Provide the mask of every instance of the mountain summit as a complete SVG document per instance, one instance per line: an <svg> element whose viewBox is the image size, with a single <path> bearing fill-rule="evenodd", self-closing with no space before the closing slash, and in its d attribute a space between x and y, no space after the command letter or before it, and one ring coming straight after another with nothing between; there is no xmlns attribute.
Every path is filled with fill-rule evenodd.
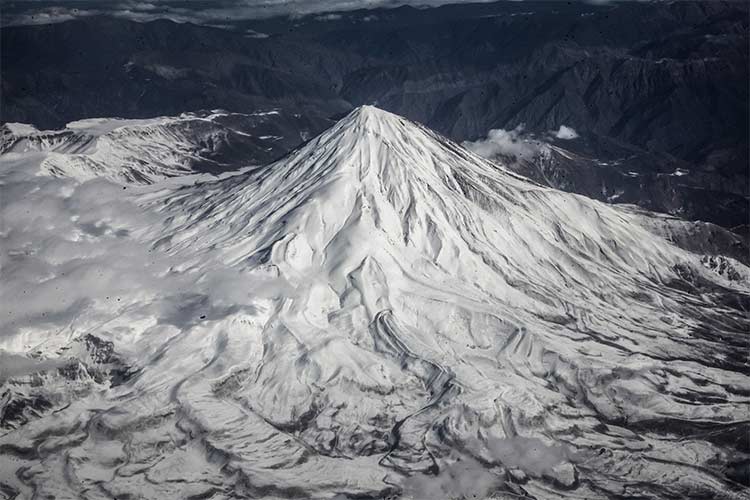
<svg viewBox="0 0 750 500"><path fill-rule="evenodd" d="M186 186L143 189L127 196L144 211L137 224L113 213L107 223L128 239L129 275L163 262L158 281L118 290L119 302L94 300L78 315L75 329L109 341L111 358L129 366L127 378L64 407L0 438L0 449L7 449L8 441L35 443L34 451L51 445L57 429L84 429L79 438L53 443L70 457L88 457L16 477L56 492L84 492L104 476L111 495L134 490L169 496L189 485L191 495L289 497L377 496L483 498L495 495L602 498L620 495L745 498L731 472L744 453L726 444L746 419L746 363L737 353L743 344L750 270L734 259L686 251L663 237L653 217L539 186L480 158L425 127L370 106L363 106L285 157L270 165L225 179ZM703 468L686 465L678 454L688 443L692 456L706 457ZM22 336L53 339L49 328L30 325ZM20 468L37 459L31 451L15 454ZM721 430L714 435L697 435L707 422ZM147 248L141 260L132 257L140 246Z"/></svg>

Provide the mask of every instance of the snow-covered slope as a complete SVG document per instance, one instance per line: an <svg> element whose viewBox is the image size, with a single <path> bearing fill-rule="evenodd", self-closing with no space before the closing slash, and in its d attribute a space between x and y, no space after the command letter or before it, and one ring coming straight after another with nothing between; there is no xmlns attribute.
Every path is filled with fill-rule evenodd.
<svg viewBox="0 0 750 500"><path fill-rule="evenodd" d="M0 126L0 152L6 156L22 155L27 158L36 153L41 173L70 177L80 180L103 178L123 183L149 184L161 179L197 173L217 173L265 163L279 156L305 138L305 123L297 117L290 117L278 110L262 111L249 114L229 113L218 110L210 112L186 113L176 117L161 117L149 119L90 119L69 123L65 129L54 131L40 131L29 125L11 123Z"/></svg>
<svg viewBox="0 0 750 500"><path fill-rule="evenodd" d="M133 496L148 498L336 498L401 496L405 498L750 498L740 483L747 458L748 372L745 357L750 270L732 258L687 252L660 236L649 216L536 185L411 122L371 107L360 107L327 131L274 164L224 179L181 186L158 184L121 191L107 182L44 178L24 180L19 157L4 166L3 180L10 197L4 208L4 274L15 290L2 290L9 309L0 346L10 351L4 396L13 409L0 448L9 466L0 469L4 490L67 498Z"/></svg>

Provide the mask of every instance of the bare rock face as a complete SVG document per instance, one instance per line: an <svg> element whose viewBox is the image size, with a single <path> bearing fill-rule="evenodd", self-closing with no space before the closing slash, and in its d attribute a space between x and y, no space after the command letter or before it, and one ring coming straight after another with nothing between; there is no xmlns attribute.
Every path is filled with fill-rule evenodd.
<svg viewBox="0 0 750 500"><path fill-rule="evenodd" d="M405 498L616 497L748 498L742 469L747 460L747 343L750 267L720 251L690 249L675 238L685 229L682 221L613 206L534 183L407 119L364 105L286 157L266 166L223 178L127 187L105 181L39 174L39 157L11 158L1 171L9 197L3 217L15 224L6 241L9 263L1 299L9 307L0 348L17 353L15 376L4 380L5 393L25 372L62 397L49 406L32 395L2 399L11 416L27 410L0 434L2 491L17 495L86 498L105 493L110 497L323 498L400 497ZM38 204L35 226L24 220L27 204ZM79 221L111 229L92 234L80 228ZM30 251L25 245L30 237L45 243Z"/></svg>

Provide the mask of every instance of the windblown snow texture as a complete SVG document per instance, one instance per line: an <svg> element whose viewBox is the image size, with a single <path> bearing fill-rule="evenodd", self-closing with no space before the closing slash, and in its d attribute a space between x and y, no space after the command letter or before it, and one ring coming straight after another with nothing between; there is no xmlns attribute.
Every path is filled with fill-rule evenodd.
<svg viewBox="0 0 750 500"><path fill-rule="evenodd" d="M276 163L218 180L195 177L123 189L109 181L39 175L43 158L11 152L3 156L3 281L2 300L10 308L2 323L2 411L0 492L38 498L378 498L750 498L747 490L749 382L746 358L750 268L716 250L728 236L718 228L691 233L696 225L599 202L534 184L405 119L365 105ZM702 247L690 238L714 238Z"/></svg>

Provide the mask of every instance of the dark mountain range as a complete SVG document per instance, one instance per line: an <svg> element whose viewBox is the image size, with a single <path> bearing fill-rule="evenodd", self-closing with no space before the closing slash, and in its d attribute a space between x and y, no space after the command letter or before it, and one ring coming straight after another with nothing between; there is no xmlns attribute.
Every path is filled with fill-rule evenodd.
<svg viewBox="0 0 750 500"><path fill-rule="evenodd" d="M2 121L31 123L40 128L56 128L80 118L111 116L139 118L218 108L241 113L273 107L295 110L323 128L356 105L371 103L427 125L455 140L476 140L492 129L512 129L521 124L538 135L565 125L574 128L582 139L565 145L576 155L598 160L599 177L592 178L586 163L537 176L538 168L523 171L543 183L607 200L618 190L629 194L610 201L624 201L730 227L745 225L748 219L748 5L743 2L674 2L593 4L572 2L502 2L423 9L407 7L358 11L333 15L232 22L224 29L162 20L144 23L106 17L93 17L49 25L2 28ZM643 182L636 183L607 165L637 162ZM666 181L656 174L673 173L676 165L687 174ZM606 193L598 194L601 177L608 179Z"/></svg>

